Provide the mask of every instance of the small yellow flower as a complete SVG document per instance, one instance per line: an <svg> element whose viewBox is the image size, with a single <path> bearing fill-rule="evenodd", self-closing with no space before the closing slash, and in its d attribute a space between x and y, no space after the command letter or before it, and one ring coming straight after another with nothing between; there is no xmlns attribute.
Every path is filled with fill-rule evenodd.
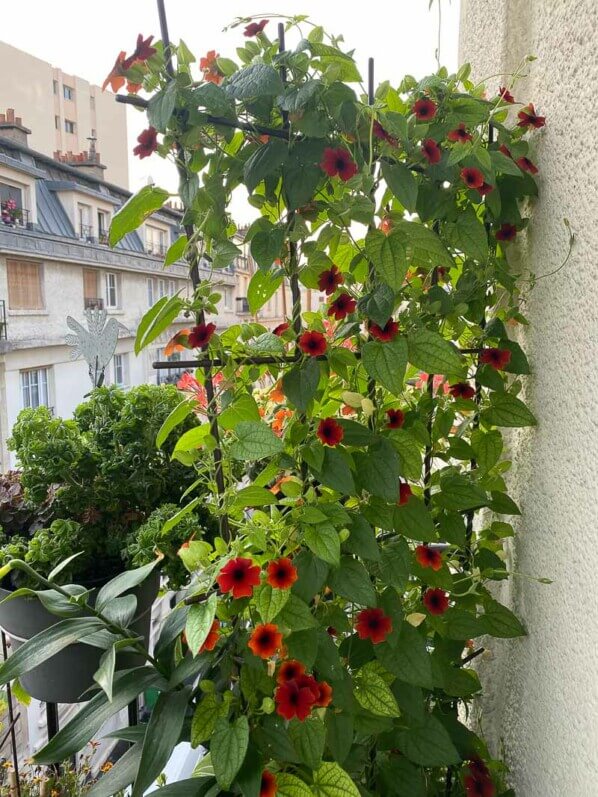
<svg viewBox="0 0 598 797"><path fill-rule="evenodd" d="M113 763L108 761L102 765L101 770L101 771L105 773L111 770L113 766Z"/></svg>

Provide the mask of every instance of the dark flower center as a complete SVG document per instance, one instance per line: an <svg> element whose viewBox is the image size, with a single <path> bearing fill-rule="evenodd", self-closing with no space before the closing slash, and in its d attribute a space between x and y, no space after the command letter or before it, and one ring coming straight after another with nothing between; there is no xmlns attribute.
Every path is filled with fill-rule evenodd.
<svg viewBox="0 0 598 797"><path fill-rule="evenodd" d="M376 617L372 617L368 619L368 627L371 631L375 631L379 629L380 627L380 618Z"/></svg>
<svg viewBox="0 0 598 797"><path fill-rule="evenodd" d="M346 161L344 157L337 157L336 161L335 162L335 166L338 171L340 171L344 169L346 165Z"/></svg>
<svg viewBox="0 0 598 797"><path fill-rule="evenodd" d="M231 575L234 581L239 582L244 581L246 574L245 568L238 567L233 570Z"/></svg>

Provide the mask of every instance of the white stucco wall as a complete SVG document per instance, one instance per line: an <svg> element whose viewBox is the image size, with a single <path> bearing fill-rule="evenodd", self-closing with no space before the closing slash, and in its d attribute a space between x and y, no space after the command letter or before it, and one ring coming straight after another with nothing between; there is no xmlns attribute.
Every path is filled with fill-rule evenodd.
<svg viewBox="0 0 598 797"><path fill-rule="evenodd" d="M502 598L516 609L528 627L529 637L512 642L490 643L495 658L481 665L488 695L483 705L483 727L497 751L502 741L518 797L592 797L598 793L598 669L598 592L596 588L598 439L596 413L598 390L598 296L597 292L598 228L595 191L598 185L598 138L594 116L596 107L598 12L597 0L462 0L460 43L461 61L471 61L475 78L513 70L526 53L538 56L514 91L516 99L534 102L538 112L548 118L546 128L533 135L540 190L527 237L518 252L522 263L538 276L558 268L568 248L563 218L569 219L577 240L570 262L556 275L539 280L524 309L532 325L522 338L534 371L527 385L527 395L540 422L537 430L514 436L511 442L514 464L509 481L523 511L518 537L510 552L514 571L554 579L549 587L518 576L503 589ZM488 81L490 94L506 81L495 77Z"/></svg>

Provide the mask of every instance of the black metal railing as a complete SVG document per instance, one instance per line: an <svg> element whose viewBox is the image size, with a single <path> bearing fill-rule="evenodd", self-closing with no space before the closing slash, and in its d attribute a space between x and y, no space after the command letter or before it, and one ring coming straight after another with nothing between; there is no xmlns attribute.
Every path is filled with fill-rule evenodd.
<svg viewBox="0 0 598 797"><path fill-rule="evenodd" d="M10 199L0 202L0 221L3 225L10 226L14 228L24 228L31 229L30 215L30 211L25 208L15 206L14 202L10 203Z"/></svg>
<svg viewBox="0 0 598 797"><path fill-rule="evenodd" d="M94 298L84 297L84 309L104 309L104 298Z"/></svg>
<svg viewBox="0 0 598 797"><path fill-rule="evenodd" d="M4 299L0 299L0 340L7 340L7 332L6 309L6 304Z"/></svg>
<svg viewBox="0 0 598 797"><path fill-rule="evenodd" d="M90 225L86 225L82 224L80 225L79 236L80 239L90 243L95 243L95 238L93 232L93 227Z"/></svg>
<svg viewBox="0 0 598 797"><path fill-rule="evenodd" d="M109 245L109 241L108 232L104 231L105 230L100 230L98 236L98 243L101 245Z"/></svg>
<svg viewBox="0 0 598 797"><path fill-rule="evenodd" d="M151 242L146 242L146 252L147 254L159 257L165 257L168 247L164 245L160 244L156 244Z"/></svg>
<svg viewBox="0 0 598 797"><path fill-rule="evenodd" d="M250 310L248 300L246 297L236 297L236 312L241 315L250 313Z"/></svg>

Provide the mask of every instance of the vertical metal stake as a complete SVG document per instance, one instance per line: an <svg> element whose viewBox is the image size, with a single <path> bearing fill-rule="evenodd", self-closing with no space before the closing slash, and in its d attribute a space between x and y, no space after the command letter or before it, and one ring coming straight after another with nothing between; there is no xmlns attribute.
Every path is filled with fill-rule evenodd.
<svg viewBox="0 0 598 797"><path fill-rule="evenodd" d="M11 746L13 759L13 766L16 779L16 788L17 796L21 797L20 778L19 772L18 753L16 740L15 721L12 697L12 691L10 681L6 685L6 690L10 727ZM3 659L6 661L8 654L6 636L2 629L1 634Z"/></svg>
<svg viewBox="0 0 598 797"><path fill-rule="evenodd" d="M49 742L58 733L59 729L58 708L56 703L51 702L47 702L46 705L47 733Z"/></svg>
<svg viewBox="0 0 598 797"><path fill-rule="evenodd" d="M136 697L132 702L128 704L128 723L130 727L138 725L139 721L139 715L138 700Z"/></svg>

